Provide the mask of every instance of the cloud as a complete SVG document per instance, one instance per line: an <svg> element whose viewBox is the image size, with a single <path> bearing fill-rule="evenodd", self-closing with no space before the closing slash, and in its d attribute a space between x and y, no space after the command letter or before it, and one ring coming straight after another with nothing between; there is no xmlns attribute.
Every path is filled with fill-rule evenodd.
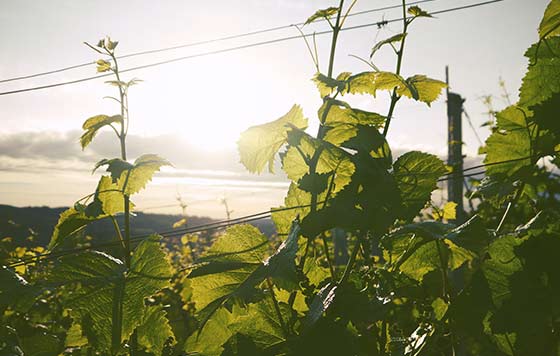
<svg viewBox="0 0 560 356"><path fill-rule="evenodd" d="M82 151L79 143L80 131L69 131L67 132L21 132L0 134L0 170L18 172L42 172L63 171L68 172L75 171L86 172L91 171L95 163L104 158L114 158L120 156L120 145L111 132L101 132L94 140L92 144ZM279 183L285 183L286 179L281 170L277 169L278 174L270 174L256 175L249 173L239 162L238 153L234 150L227 150L207 152L204 147L200 147L190 144L178 135L170 134L166 135L150 136L128 135L127 140L127 155L131 160L145 153L157 154L169 160L173 165L174 169L165 169L156 175L161 178L178 179L187 177L194 179L204 179L224 183L236 181Z"/></svg>
<svg viewBox="0 0 560 356"><path fill-rule="evenodd" d="M20 132L0 134L0 170L26 170L57 169L82 171L91 169L96 162L104 158L120 157L120 147L112 132L101 132L94 140L92 144L82 151L79 142L81 132L76 130L64 132L45 131L39 132ZM266 174L258 176L249 174L239 161L238 153L233 149L218 151L208 151L203 147L192 145L180 135L167 134L154 136L128 135L127 140L127 149L128 157L132 159L146 153L158 154L171 162L176 169L162 172L162 176L200 176L228 179L266 180L273 181L286 179L279 168L276 175ZM481 163L481 158L478 156L465 158L465 167L470 167ZM400 155L409 150L402 147L393 147L393 158L397 159ZM446 161L446 158L439 155L442 160Z"/></svg>
<svg viewBox="0 0 560 356"><path fill-rule="evenodd" d="M86 163L93 163L103 158L120 157L120 145L111 132L103 132L98 135L92 144L82 151L79 144L80 131L57 132L49 131L47 132L21 132L0 134L0 158L12 160L41 160L53 162L58 161L80 161ZM213 170L217 169L239 171L243 169L239 162L236 152L229 151L217 152L206 152L201 148L190 145L183 139L175 135L143 136L129 135L127 139L127 151L129 157L134 158L145 153L153 153L161 155L170 161L176 166L188 169L204 169Z"/></svg>

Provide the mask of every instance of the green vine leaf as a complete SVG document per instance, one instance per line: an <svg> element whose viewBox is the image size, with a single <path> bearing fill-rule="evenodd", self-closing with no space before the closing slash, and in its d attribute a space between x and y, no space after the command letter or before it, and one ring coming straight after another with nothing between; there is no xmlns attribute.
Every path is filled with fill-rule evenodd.
<svg viewBox="0 0 560 356"><path fill-rule="evenodd" d="M70 208L60 214L58 222L53 231L48 247L49 250L52 250L63 243L64 240L69 236L79 231L87 226L91 222L107 217L107 215L101 213L90 215L85 212L85 207L82 206L84 210L79 211L74 208Z"/></svg>
<svg viewBox="0 0 560 356"><path fill-rule="evenodd" d="M480 256L484 256L492 240L487 230L486 229L482 220L478 215L475 215L466 222L455 228L445 236L456 244L466 249L475 253Z"/></svg>
<svg viewBox="0 0 560 356"><path fill-rule="evenodd" d="M87 338L83 334L81 325L79 323L73 322L67 332L64 345L67 347L78 347L87 346L88 342Z"/></svg>
<svg viewBox="0 0 560 356"><path fill-rule="evenodd" d="M233 331L249 337L260 349L264 350L283 343L287 341L284 330L283 330L271 298L268 298L257 303L249 304L244 315L240 315L236 317L229 328ZM279 307L284 320L289 320L291 316L290 307L286 304L280 302ZM238 309L234 308L234 318Z"/></svg>
<svg viewBox="0 0 560 356"><path fill-rule="evenodd" d="M443 89L447 87L447 84L441 81L429 78L424 75L415 75L405 80L409 83L410 87L414 87L416 92L418 96L416 97L413 95L409 97L408 92L404 91L398 95L404 95L411 98L421 101L425 103L429 106L439 97Z"/></svg>
<svg viewBox="0 0 560 356"><path fill-rule="evenodd" d="M298 243L301 229L298 220L294 220L286 240L279 246L274 254L264 261L264 264L267 268L267 276L271 277L277 286L286 290L295 290L298 286L298 276L297 276L295 260L298 249Z"/></svg>
<svg viewBox="0 0 560 356"><path fill-rule="evenodd" d="M234 226L226 230L225 234L219 237L210 248L204 257L200 259L188 276L201 322L199 330L202 330L207 322L220 307L234 297L244 299L256 293L255 288L268 277L272 277L283 286L293 286L296 282L294 258L297 251L297 241L299 234L299 224L295 221L287 239L270 258L265 259L265 255L268 248L268 240L258 229L250 225L242 225Z"/></svg>
<svg viewBox="0 0 560 356"><path fill-rule="evenodd" d="M407 11L408 13L416 18L417 17L433 17L433 16L424 10L417 6L411 6Z"/></svg>
<svg viewBox="0 0 560 356"><path fill-rule="evenodd" d="M420 282L422 282L426 274L432 271L441 270L456 270L464 264L473 260L476 256L474 253L455 244L451 241L447 239L440 240L436 239L423 243L418 244L414 250L405 260L400 263L399 269L408 276Z"/></svg>
<svg viewBox="0 0 560 356"><path fill-rule="evenodd" d="M529 122L530 114L523 109L515 106L511 106L496 114L497 124L497 129L486 141L486 155L484 162L487 166L487 174L491 176L503 174L509 176L514 174L524 167L530 165L532 161L531 156L533 155L532 142L533 137L530 133L534 131L529 126ZM504 162L506 163L494 164L498 162Z"/></svg>
<svg viewBox="0 0 560 356"><path fill-rule="evenodd" d="M533 112L533 116L532 120L537 124L539 128L543 129L548 130L553 133L556 137L560 137L560 119L558 109L560 106L560 92L552 95L549 99L537 105L530 107L531 111Z"/></svg>
<svg viewBox="0 0 560 356"><path fill-rule="evenodd" d="M314 14L307 19L304 25L307 25L321 18L328 19L334 15L338 13L338 7L330 7L328 8L316 11Z"/></svg>
<svg viewBox="0 0 560 356"><path fill-rule="evenodd" d="M98 162L93 171L102 166L107 165L107 172L110 172L114 183L116 183L119 190L129 196L138 192L143 189L152 178L154 173L160 170L162 166L172 166L168 161L154 154L146 154L137 158L133 164L131 164L118 158L109 160L105 159Z"/></svg>
<svg viewBox="0 0 560 356"><path fill-rule="evenodd" d="M286 235L289 233L292 223L298 216L302 219L309 214L310 210L309 204L311 203L311 193L310 193L299 188L297 184L292 182L289 187L288 192L284 200L284 206L280 208L287 207L299 207L294 209L277 211L276 209L271 209L271 216L276 228L278 234ZM324 194L318 196L318 201L324 201Z"/></svg>
<svg viewBox="0 0 560 356"><path fill-rule="evenodd" d="M164 346L169 339L173 339L172 345L176 343L173 331L166 316L166 314L162 307L158 305L153 305L146 308L141 323L137 328L138 342L141 345L149 352L155 355L162 355Z"/></svg>
<svg viewBox="0 0 560 356"><path fill-rule="evenodd" d="M121 115L115 115L111 116L103 115L96 115L86 120L83 125L83 129L85 130L80 139L81 146L83 150L89 145L97 133L102 127L107 126L113 123L118 123L122 124L123 119Z"/></svg>
<svg viewBox="0 0 560 356"><path fill-rule="evenodd" d="M315 171L318 174L325 174L330 175L329 181L331 196L335 195L349 183L355 170L355 167L348 153L342 149L328 142L314 138L302 131L295 128L288 133L289 149L283 154L282 161L282 167L289 179L295 182L299 181L306 175L310 173L309 165L314 155L320 150Z"/></svg>
<svg viewBox="0 0 560 356"><path fill-rule="evenodd" d="M435 315L436 320L442 320L448 310L449 304L443 300L444 299L438 297L433 301L431 305Z"/></svg>
<svg viewBox="0 0 560 356"><path fill-rule="evenodd" d="M396 88L397 95L401 96L405 96L412 99L424 102L429 105L438 98L446 84L438 80L429 78L424 75L415 75L406 79L392 72L364 72L351 76L348 80L347 92L354 94L369 94L376 97L377 91L382 90L391 91Z"/></svg>
<svg viewBox="0 0 560 356"><path fill-rule="evenodd" d="M134 329L141 324L146 310L144 300L168 285L172 274L171 267L159 245L160 237L153 235L141 242L136 248L132 256L130 269L127 269L123 262L111 256L99 251L88 251L59 258L55 267L49 278L50 282L63 285L80 283L81 287L64 299L63 304L72 311L72 316L81 323L90 344L100 350L116 350L121 347L120 342L129 338ZM117 341L115 335L120 336Z"/></svg>
<svg viewBox="0 0 560 356"><path fill-rule="evenodd" d="M0 266L0 307L3 311L9 305L13 310L26 313L43 291L41 288L31 285L28 281L12 270L5 266Z"/></svg>
<svg viewBox="0 0 560 356"><path fill-rule="evenodd" d="M101 59L96 61L96 69L98 73L106 72L111 70L111 63L108 61Z"/></svg>
<svg viewBox="0 0 560 356"><path fill-rule="evenodd" d="M102 176L98 184L96 191L95 199L101 203L102 209L104 214L114 216L120 213L124 212L124 197L122 191L117 184L112 181L111 177L107 176ZM132 205L131 209L134 207Z"/></svg>
<svg viewBox="0 0 560 356"><path fill-rule="evenodd" d="M254 293L254 288L265 279L263 271L264 266L263 261L267 250L268 240L257 228L249 225L239 225L228 228L225 233L214 242L204 257L200 259L194 269L190 272L189 277L196 308L202 319L200 330L220 306L234 296L243 297Z"/></svg>
<svg viewBox="0 0 560 356"><path fill-rule="evenodd" d="M279 149L287 142L289 128L288 123L299 129L306 129L308 120L304 118L302 110L300 106L294 105L287 114L272 122L251 127L242 133L238 143L238 148L242 164L251 172L256 173L261 173L267 164L270 173L274 173L274 158Z"/></svg>
<svg viewBox="0 0 560 356"><path fill-rule="evenodd" d="M406 37L407 33L400 33L381 41L377 42L372 49L370 54L370 58L372 58L377 51L384 46L388 44L392 44L395 43L400 42Z"/></svg>
<svg viewBox="0 0 560 356"><path fill-rule="evenodd" d="M437 182L440 177L447 172L445 165L439 158L433 155L417 151L411 151L400 156L394 164L394 174L400 191L404 206L401 215L403 219L409 220L415 217L425 204L430 199L432 191L437 189Z"/></svg>
<svg viewBox="0 0 560 356"><path fill-rule="evenodd" d="M108 176L102 176L97 186L93 201L87 205L88 206L78 203L61 214L52 234L48 249L51 250L63 244L68 237L80 231L92 222L106 218L124 212L124 200L122 188L118 184L113 182L112 178ZM130 201L130 209L134 209L134 204Z"/></svg>
<svg viewBox="0 0 560 356"><path fill-rule="evenodd" d="M539 34L541 39L545 39L554 36L560 35L560 0L551 0L545 11L544 15L539 27Z"/></svg>
<svg viewBox="0 0 560 356"><path fill-rule="evenodd" d="M382 127L386 119L386 117L380 114L353 108L347 103L339 100L329 99L322 105L318 111L318 117L322 119L326 108L329 107L328 112L323 122L324 125L332 128L345 125L359 125L372 126L378 128Z"/></svg>
<svg viewBox="0 0 560 356"><path fill-rule="evenodd" d="M353 94L369 94L376 98L377 90L385 90L389 91L395 89L402 91L408 90L410 93L410 89L406 89L407 83L403 77L391 72L363 72L352 76L348 78L347 87L347 92Z"/></svg>
<svg viewBox="0 0 560 356"><path fill-rule="evenodd" d="M522 81L519 97L520 96L518 105L524 107L528 107L539 104L551 97L554 94L560 92L560 81L550 79L560 77L560 60L557 54L560 53L560 37L553 37L545 40L547 44L535 44L530 47L524 55L530 60L528 70Z"/></svg>
<svg viewBox="0 0 560 356"><path fill-rule="evenodd" d="M322 98L326 98L335 91L343 93L345 89L346 85L346 81L352 74L348 72L343 72L335 79L329 77L321 73L316 73L312 80L316 85Z"/></svg>
<svg viewBox="0 0 560 356"><path fill-rule="evenodd" d="M194 333L189 337L185 343L184 351L189 355L210 356L220 356L224 350L223 346L233 335L233 333L228 326L233 323L234 317L226 308L221 308L214 313L205 326L199 333Z"/></svg>

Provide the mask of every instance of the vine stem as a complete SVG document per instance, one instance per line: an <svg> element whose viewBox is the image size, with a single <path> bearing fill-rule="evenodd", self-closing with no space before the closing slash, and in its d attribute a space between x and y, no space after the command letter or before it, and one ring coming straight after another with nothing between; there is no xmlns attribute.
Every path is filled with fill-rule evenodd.
<svg viewBox="0 0 560 356"><path fill-rule="evenodd" d="M277 301L273 288L273 284L269 276L268 278L267 276L266 280L270 295L273 301L274 307L276 312L283 332L285 337L288 338L289 336L289 331L286 325L282 316L278 301Z"/></svg>
<svg viewBox="0 0 560 356"><path fill-rule="evenodd" d="M329 60L328 73L328 77L332 77L334 66L334 62L336 50L336 46L339 32L340 32L341 16L344 4L344 0L340 0L336 21L334 26L332 26L333 30ZM324 137L325 133L323 123L327 116L333 103L325 97L323 100L327 104L320 120L321 121L316 138L320 140ZM311 159L309 166L310 175L315 173L319 158L323 150L323 146L319 146ZM309 248L313 241L312 237L308 237L304 253L301 258L298 264L298 268L301 270L305 265ZM310 209L311 214L317 210L317 201L318 197L316 192L311 194ZM295 301L296 293L295 291L290 294L288 303L292 308ZM338 95L338 91L334 96Z"/></svg>
<svg viewBox="0 0 560 356"><path fill-rule="evenodd" d="M409 24L406 13L406 0L402 0L403 22L403 37L401 41L399 50L397 53L397 57L396 74L400 75L401 70L407 31ZM386 137L387 136L390 124L396 104L400 99L397 93L397 88L395 87L392 93L390 106L383 132L383 136Z"/></svg>
<svg viewBox="0 0 560 356"><path fill-rule="evenodd" d="M321 235L322 240L323 244L324 253L327 260L332 280L334 281L336 277L336 276L332 261L329 254L328 244L327 239L324 232Z"/></svg>
<svg viewBox="0 0 560 356"><path fill-rule="evenodd" d="M118 82L121 116L121 129L119 137L121 152L121 158L123 161L127 161L126 146L126 138L128 131L129 122L128 111L128 99L127 94L120 83L122 82L119 74L118 63L113 51L107 50L112 59L114 64L114 67L113 71ZM128 270L131 266L130 227L130 197L123 190L124 202L124 251L125 263ZM130 355L133 356L137 354L138 344L136 331L134 331L130 338Z"/></svg>
<svg viewBox="0 0 560 356"><path fill-rule="evenodd" d="M443 287L442 294L443 299L447 302L449 301L449 284L447 272L447 263L444 258L442 250L440 244L440 240L435 241L441 266L442 283Z"/></svg>
<svg viewBox="0 0 560 356"><path fill-rule="evenodd" d="M342 277L341 278L338 283L339 285L345 283L348 278L354 266L357 256L358 253L360 249L362 239L359 236L349 258Z"/></svg>

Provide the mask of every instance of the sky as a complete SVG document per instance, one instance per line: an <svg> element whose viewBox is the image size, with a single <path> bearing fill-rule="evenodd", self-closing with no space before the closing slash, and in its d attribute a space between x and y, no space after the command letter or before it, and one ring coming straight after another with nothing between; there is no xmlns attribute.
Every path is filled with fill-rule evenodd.
<svg viewBox="0 0 560 356"><path fill-rule="evenodd" d="M282 42L200 57L122 74L125 79L139 78L144 81L130 90L130 127L128 145L130 159L145 153L159 154L173 163L173 168L165 168L134 200L138 209L155 213L181 213L176 197L180 196L188 205L187 214L225 218L225 210L219 199L226 196L234 218L281 205L289 183L281 173L256 175L248 173L239 162L236 145L239 134L250 126L274 120L287 112L294 103L300 104L310 121L310 132L316 132L317 112L321 99L311 79L316 71L302 39ZM334 0L219 0L193 1L169 0L158 2L146 1L0 0L0 80L95 61L100 56L84 45L84 41L94 44L106 34L119 41L117 55L201 41L302 22L317 9L338 5ZM90 172L99 159L119 157L119 145L111 131L103 131L85 151L78 144L82 122L93 115L119 113L115 102L102 98L114 94L116 89L98 80L0 97L0 203L18 206L68 206L94 190L99 176ZM406 77L419 73L444 81L445 65L450 67L450 89L466 98L465 107L479 136L483 139L490 133L481 124L489 119L482 97L492 94L495 110L508 105L499 84L502 78L513 102L527 65L523 53L537 38L537 28L548 0L505 0L498 3L438 15L434 18L415 21L407 38L402 74ZM444 157L447 149L446 105L444 96L430 106L409 100L399 102L388 136L394 158L408 150L420 150ZM373 26L341 33L336 55L334 72L362 72L370 69L351 55L367 58L374 43L399 32L402 24L395 22L381 27ZM170 59L298 35L294 27L247 37L123 59L118 63L123 69ZM0 92L74 80L95 75L95 66L25 80L0 83ZM344 97L356 108L387 113L389 99L387 94L374 98L367 96ZM401 17L399 8L350 17L346 27ZM479 161L477 138L465 121L464 126L464 150L470 162ZM426 11L435 11L476 3L481 0L435 0L419 5ZM329 34L316 37L321 71L326 72L330 39ZM398 0L358 1L352 12L400 4ZM387 50L374 57L375 64L383 70L394 71L395 56ZM324 22L303 27L306 34L327 29Z"/></svg>

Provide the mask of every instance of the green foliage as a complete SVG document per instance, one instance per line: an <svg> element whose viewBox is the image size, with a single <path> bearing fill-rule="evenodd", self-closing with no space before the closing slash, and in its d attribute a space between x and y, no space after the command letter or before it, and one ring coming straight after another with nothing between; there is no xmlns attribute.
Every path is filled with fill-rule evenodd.
<svg viewBox="0 0 560 356"><path fill-rule="evenodd" d="M405 96L412 99L424 102L429 105L438 98L443 88L447 85L439 80L429 78L424 75L415 75L406 79L397 74L389 72L364 72L352 76L348 79L347 86L347 92L355 94L369 94L376 98L377 91L382 90L390 91L396 88L396 92L398 96Z"/></svg>
<svg viewBox="0 0 560 356"><path fill-rule="evenodd" d="M123 119L122 115L107 116L109 115L96 115L86 120L83 125L83 129L85 130L80 139L80 142L83 150L89 145L99 130L105 126L109 126L114 123L118 123L122 125Z"/></svg>
<svg viewBox="0 0 560 356"><path fill-rule="evenodd" d="M489 175L501 174L512 175L522 168L530 164L534 161L532 147L532 132L536 132L529 125L527 115L522 108L514 107L509 107L497 114L497 130L487 139L486 146L487 154L484 163L489 164L487 171ZM497 162L508 161L512 162L502 164L490 165Z"/></svg>
<svg viewBox="0 0 560 356"><path fill-rule="evenodd" d="M417 17L433 17L429 13L417 6L411 6L407 11L409 14L416 18Z"/></svg>
<svg viewBox="0 0 560 356"><path fill-rule="evenodd" d="M245 313L238 316L230 325L231 330L248 337L253 341L258 348L263 349L274 347L276 345L283 343L287 340L285 332L282 325L278 319L273 302L269 298L256 303L249 304ZM280 304L282 318L289 318L290 314L289 308L287 304ZM240 310L233 309L239 314Z"/></svg>
<svg viewBox="0 0 560 356"><path fill-rule="evenodd" d="M384 40L380 41L377 43L375 45L372 49L370 54L370 58L372 58L377 51L385 45L390 44L388 45L392 45L395 43L400 42L405 38L407 34L405 33L400 33Z"/></svg>
<svg viewBox="0 0 560 356"><path fill-rule="evenodd" d="M256 228L249 225L242 225L231 227L221 236L216 241L189 274L189 279L197 309L202 320L201 329L215 312L222 306L234 298L249 300L258 294L255 288L267 278L272 278L281 285L292 289L296 281L294 260L297 250L297 239L299 235L299 223L294 222L287 239L281 244L273 255L265 259L268 241Z"/></svg>
<svg viewBox="0 0 560 356"><path fill-rule="evenodd" d="M107 165L107 172L111 172L111 177L117 188L120 191L124 194L130 196L142 190L152 178L153 174L158 171L163 166L170 166L171 164L166 160L154 154L146 154L137 158L133 164L117 158L108 160L106 159L99 161L96 165L94 169Z"/></svg>
<svg viewBox="0 0 560 356"><path fill-rule="evenodd" d="M447 172L445 165L440 159L433 155L416 151L411 151L400 156L394 164L394 170L397 183L403 202L404 208L402 215L402 219L412 219L425 204L430 199L432 191L437 188L437 182L440 177Z"/></svg>
<svg viewBox="0 0 560 356"><path fill-rule="evenodd" d="M214 356L222 355L224 348L222 347L234 334L228 326L232 323L232 317L230 312L226 309L223 308L216 311L208 321L200 333L195 333L190 336L185 344L185 348L184 351L189 355Z"/></svg>
<svg viewBox="0 0 560 356"><path fill-rule="evenodd" d="M88 224L105 216L95 215L89 215L86 213L85 208L78 211L74 208L70 208L62 213L61 214L58 222L54 229L48 248L50 251L63 242L65 238L78 231L86 227Z"/></svg>
<svg viewBox="0 0 560 356"><path fill-rule="evenodd" d="M144 188L158 169L170 163L155 155L143 155L133 163L127 162L125 140L129 117L95 117L85 122L82 146L88 145L100 128L118 122L115 132L121 144L122 158L101 160L93 170L106 165L108 174L100 178L96 191L62 214L49 247L61 256L53 263L34 262L21 269L0 269L0 354L21 355L151 354L156 355L402 355L556 355L560 348L557 333L560 316L560 275L557 254L560 249L560 178L556 174L560 133L557 109L560 90L556 82L558 61L558 1L552 0L539 27L540 42L528 49L529 68L521 86L519 102L496 113L496 123L484 149L487 176L477 184L471 199L478 198L466 222L458 221L454 202L436 205L429 200L441 176L450 173L439 157L418 151L406 152L395 161L386 138L394 108L403 96L429 104L436 100L446 84L419 74L405 79L400 73L405 39L415 18L432 16L416 6L410 8L401 33L375 45L371 55L384 46L399 43L397 72L379 70L354 74L344 72L334 78L331 72L313 76L323 102L317 114L319 129L316 137L304 132L308 122L297 105L276 121L247 129L238 141L241 161L251 172L260 173L267 167L271 172L279 150L283 169L292 182L284 200L284 209L270 210L278 233L269 239L251 225L230 226L224 233L182 236L180 246L161 247L158 236L148 237L133 250L129 227L132 204L128 197ZM115 243L110 253L92 249L77 232L93 221L110 217L115 223ZM115 72L116 78L108 83L118 88L121 106L133 81L121 80L113 51L118 44L105 37L92 49L107 57L97 63L101 70ZM380 90L392 92L387 116L359 109L340 99L346 94L365 94L373 101ZM344 13L340 7L318 10L306 23L325 17L334 31L332 54L344 15L333 24L329 17ZM2 261L17 261L30 255L27 249L10 247L9 238L0 240ZM114 216L124 214L125 228L122 232ZM78 254L62 247L79 245ZM543 157L547 164L536 164Z"/></svg>
<svg viewBox="0 0 560 356"><path fill-rule="evenodd" d="M556 93L560 92L560 83L550 78L557 78L560 74L560 60L557 55L560 50L560 37L553 37L546 40L546 45L535 44L528 49L525 55L529 60L529 65L528 70L523 79L520 91L520 99L518 105L526 107L532 106L541 103Z"/></svg>
<svg viewBox="0 0 560 356"><path fill-rule="evenodd" d="M551 0L545 11L544 15L539 27L539 34L541 39L544 39L555 36L560 35L560 1L556 0Z"/></svg>
<svg viewBox="0 0 560 356"><path fill-rule="evenodd" d="M155 355L162 355L164 346L169 339L174 339L174 335L165 313L161 306L149 306L144 312L143 318L138 328L138 342L149 352Z"/></svg>
<svg viewBox="0 0 560 356"><path fill-rule="evenodd" d="M143 325L144 332L164 332L166 325L165 318L144 314L152 311L144 305L144 300L168 285L172 272L164 254L159 245L159 237L151 236L141 242L135 250L129 268L121 261L104 253L96 251L89 251L78 254L60 258L50 278L51 283L69 284L78 283L82 286L68 297L64 304L71 309L74 319L81 324L90 344L99 349L117 351L121 346L121 341L129 338L132 333L146 318L151 319L153 323Z"/></svg>
<svg viewBox="0 0 560 356"><path fill-rule="evenodd" d="M242 133L238 142L238 146L242 164L250 171L256 173L261 173L267 164L269 172L274 173L274 158L279 149L287 142L290 125L302 129L307 128L307 121L303 116L302 109L295 104L287 114L272 122L262 125L254 126Z"/></svg>
<svg viewBox="0 0 560 356"><path fill-rule="evenodd" d="M305 23L306 25L311 23L317 20L318 19L328 19L339 12L339 8L337 7L330 7L328 8L316 11L313 15L308 18Z"/></svg>

